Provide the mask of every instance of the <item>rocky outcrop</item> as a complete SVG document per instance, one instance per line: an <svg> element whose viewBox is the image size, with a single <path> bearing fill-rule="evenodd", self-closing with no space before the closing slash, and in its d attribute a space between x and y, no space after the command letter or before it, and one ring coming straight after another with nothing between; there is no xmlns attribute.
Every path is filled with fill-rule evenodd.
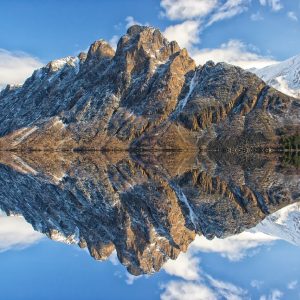
<svg viewBox="0 0 300 300"><path fill-rule="evenodd" d="M21 214L37 230L45 234L50 238L61 242L77 244L82 248L86 247L96 260L106 260L115 249L121 263L134 275L157 272L168 259L176 259L180 252L186 250L197 234L201 234L210 239L214 237L224 238L253 227L270 214L287 205L300 200L300 184L298 172L282 166L281 157L259 154L237 158L237 155L227 154L226 158L213 152L210 157L200 155L194 152L135 153L121 152L89 152L85 153L37 151L33 152L0 152L0 209L11 215Z"/></svg>
<svg viewBox="0 0 300 300"><path fill-rule="evenodd" d="M234 149L277 148L282 137L299 132L300 112L299 100L287 96L266 85L263 81L253 74L231 65L209 62L202 66L196 66L185 49L180 49L177 43L167 41L158 29L135 25L120 39L116 52L102 39L92 44L87 54L82 53L77 57L71 57L51 62L45 67L34 72L22 87L13 88L8 87L0 93L0 148L7 150L139 150L182 150L203 148L216 149Z"/></svg>

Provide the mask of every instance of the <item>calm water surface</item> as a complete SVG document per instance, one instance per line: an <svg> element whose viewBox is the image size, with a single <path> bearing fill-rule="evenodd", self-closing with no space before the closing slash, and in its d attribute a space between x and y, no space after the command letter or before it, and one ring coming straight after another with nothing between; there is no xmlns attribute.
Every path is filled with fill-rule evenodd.
<svg viewBox="0 0 300 300"><path fill-rule="evenodd" d="M0 275L1 299L198 299L300 299L300 197L299 167L284 155L258 154L225 154L216 153L202 154L185 152L131 154L122 152L106 153L57 153L33 152L29 153L1 153L0 158L0 255L1 271Z"/></svg>

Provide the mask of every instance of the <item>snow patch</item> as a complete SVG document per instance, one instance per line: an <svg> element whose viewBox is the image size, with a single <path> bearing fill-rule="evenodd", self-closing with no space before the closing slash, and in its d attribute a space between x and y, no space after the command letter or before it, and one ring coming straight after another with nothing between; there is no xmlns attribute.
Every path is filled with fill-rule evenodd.
<svg viewBox="0 0 300 300"><path fill-rule="evenodd" d="M189 84L189 90L186 96L181 100L180 100L176 110L175 113L176 114L180 113L184 108L186 105L189 98L194 90L194 89L196 85L196 78L197 72L195 72L192 79L191 80Z"/></svg>
<svg viewBox="0 0 300 300"><path fill-rule="evenodd" d="M191 221L194 226L194 228L197 228L197 222L196 224L197 217L194 212L193 209L189 203L187 198L183 191L182 190L177 184L173 183L172 182L171 186L175 192L178 198L181 202L185 204L188 209L189 213L189 217Z"/></svg>
<svg viewBox="0 0 300 300"><path fill-rule="evenodd" d="M14 145L18 145L20 143L30 135L35 132L38 128L39 127L35 126L31 128L26 128L22 129L21 133L25 131L25 135L24 133L21 137L17 138L14 142Z"/></svg>

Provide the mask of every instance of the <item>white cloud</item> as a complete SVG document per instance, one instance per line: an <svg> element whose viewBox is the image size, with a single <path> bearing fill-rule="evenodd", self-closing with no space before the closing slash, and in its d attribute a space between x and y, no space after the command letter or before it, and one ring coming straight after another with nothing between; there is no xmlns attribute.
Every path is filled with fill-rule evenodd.
<svg viewBox="0 0 300 300"><path fill-rule="evenodd" d="M143 24L134 19L134 17L132 16L127 16L125 19L125 28L127 29L132 26L135 25L140 25L149 26L149 23L145 23ZM118 35L113 35L109 41L109 43L114 50L118 49L117 48L117 44L120 38L120 36ZM115 25L114 26L116 30L120 30L121 28L121 24L123 23L119 23Z"/></svg>
<svg viewBox="0 0 300 300"><path fill-rule="evenodd" d="M179 24L167 27L163 33L167 39L171 41L173 40L177 41L180 46L180 47L189 49L195 44L196 44L200 42L200 36L199 38L200 30L200 21L189 20Z"/></svg>
<svg viewBox="0 0 300 300"><path fill-rule="evenodd" d="M263 281L256 280L252 280L250 284L253 288L260 289L261 287L264 283Z"/></svg>
<svg viewBox="0 0 300 300"><path fill-rule="evenodd" d="M287 286L288 289L292 290L296 288L298 284L298 281L296 280L289 282Z"/></svg>
<svg viewBox="0 0 300 300"><path fill-rule="evenodd" d="M247 0L227 0L223 5L219 7L217 11L213 14L207 24L207 26L209 26L216 22L226 19L231 18L246 11L248 8L249 1Z"/></svg>
<svg viewBox="0 0 300 300"><path fill-rule="evenodd" d="M245 299L245 296L248 292L230 283L217 280L210 276L204 273L205 278L204 280L196 281L177 281L173 280L162 286L164 290L161 296L161 300L208 300L223 299L232 300Z"/></svg>
<svg viewBox="0 0 300 300"><path fill-rule="evenodd" d="M208 240L202 236L197 236L195 240L190 247L191 251L196 252L194 251L211 252L218 253L222 256L227 258L232 261L238 261L242 259L246 256L249 251L254 249L265 244L268 244L275 240L276 238L270 236L262 233L243 232L243 233L230 237L223 239L214 238L213 240Z"/></svg>
<svg viewBox="0 0 300 300"><path fill-rule="evenodd" d="M201 49L197 46L200 42L200 36L203 30L214 23L240 14L247 10L251 0L239 0L213 1L208 5L209 1L203 0L198 1L194 0L185 1L181 0L162 0L161 5L165 10L165 16L172 20L176 19L185 20L181 23L167 27L163 33L170 40L176 40L181 48L187 48L192 58L199 64L204 64L207 60L212 60L216 62L225 62L236 65L246 69L255 68L261 68L278 62L273 59L261 55L239 40L230 40L226 43L224 43L218 48L211 48ZM250 18L255 21L263 19L259 11ZM261 0L262 6L268 3ZM276 1L272 4L276 8Z"/></svg>
<svg viewBox="0 0 300 300"><path fill-rule="evenodd" d="M284 295L283 294L280 290L274 289L276 290L270 291L272 292L268 295L262 295L260 298L260 300L277 300L282 299L280 298Z"/></svg>
<svg viewBox="0 0 300 300"><path fill-rule="evenodd" d="M114 250L111 254L108 259L109 259L110 262L114 265L119 265L119 261L118 259L116 250Z"/></svg>
<svg viewBox="0 0 300 300"><path fill-rule="evenodd" d="M216 22L233 17L247 10L250 0L228 0L224 1L216 0L161 0L161 5L164 10L164 15L171 20L182 20L184 22L170 26L165 29L164 33L168 39L177 41L181 47L190 48L200 42L200 34L202 30Z"/></svg>
<svg viewBox="0 0 300 300"><path fill-rule="evenodd" d="M270 8L274 11L278 11L282 9L283 7L282 2L281 4L281 0L259 0L260 4L263 6L267 6L272 7Z"/></svg>
<svg viewBox="0 0 300 300"><path fill-rule="evenodd" d="M295 12L291 11L290 10L287 14L288 18L290 18L292 20L297 22L298 20L298 18Z"/></svg>
<svg viewBox="0 0 300 300"><path fill-rule="evenodd" d="M161 297L162 300L213 300L217 299L217 296L212 289L209 288L203 284L181 281L170 281L165 287L165 289Z"/></svg>
<svg viewBox="0 0 300 300"><path fill-rule="evenodd" d="M250 17L252 21L260 21L264 19L260 12L255 13L251 14L251 17Z"/></svg>
<svg viewBox="0 0 300 300"><path fill-rule="evenodd" d="M137 21L131 16L127 16L125 20L126 22L126 28L128 28L134 25L143 25Z"/></svg>
<svg viewBox="0 0 300 300"><path fill-rule="evenodd" d="M218 48L209 48L198 50L200 49L191 49L191 55L195 60L199 64L204 64L206 61L211 60L215 62L225 62L239 66L245 69L256 68L260 68L277 63L278 62L270 57L264 57L253 51L251 46L249 46L238 40L231 40L228 42L223 44Z"/></svg>
<svg viewBox="0 0 300 300"><path fill-rule="evenodd" d="M177 276L182 278L186 280L198 280L200 277L200 271L199 267L200 259L197 257L193 257L189 252L187 253L180 253L176 260L169 260L164 264L163 268L168 274Z"/></svg>
<svg viewBox="0 0 300 300"><path fill-rule="evenodd" d="M204 284L190 282L178 281L170 281L165 287L165 289L161 296L161 300L213 300L217 299L217 296L215 292Z"/></svg>
<svg viewBox="0 0 300 300"><path fill-rule="evenodd" d="M32 74L35 69L39 68L43 65L40 60L27 54L23 52L13 52L0 48L0 88L4 87L8 84L21 84Z"/></svg>
<svg viewBox="0 0 300 300"><path fill-rule="evenodd" d="M160 4L164 11L163 15L172 20L189 20L196 19L202 21L207 20L207 26L219 21L230 18L247 10L250 0L187 0L161 0Z"/></svg>
<svg viewBox="0 0 300 300"><path fill-rule="evenodd" d="M142 278L143 276L144 275L136 276L135 276L127 272L126 273L126 278L125 282L129 285L131 285L137 280Z"/></svg>
<svg viewBox="0 0 300 300"><path fill-rule="evenodd" d="M214 290L218 292L219 296L220 296L224 299L232 300L243 299L247 292L241 288L234 285L230 283L214 279L213 277L207 275L210 284L214 289Z"/></svg>
<svg viewBox="0 0 300 300"><path fill-rule="evenodd" d="M117 48L117 44L118 42L120 37L118 35L114 35L109 41L109 43L114 50L118 49Z"/></svg>
<svg viewBox="0 0 300 300"><path fill-rule="evenodd" d="M21 249L26 247L34 243L43 238L43 236L41 233L34 231L31 225L27 223L23 217L15 216L9 216L11 217L4 216L1 212L0 219L0 252L6 251L14 248Z"/></svg>
<svg viewBox="0 0 300 300"><path fill-rule="evenodd" d="M163 9L165 10L165 14L169 19L174 20L182 20L191 19L196 17L201 18L206 16L214 10L219 4L217 0L162 0L160 4Z"/></svg>

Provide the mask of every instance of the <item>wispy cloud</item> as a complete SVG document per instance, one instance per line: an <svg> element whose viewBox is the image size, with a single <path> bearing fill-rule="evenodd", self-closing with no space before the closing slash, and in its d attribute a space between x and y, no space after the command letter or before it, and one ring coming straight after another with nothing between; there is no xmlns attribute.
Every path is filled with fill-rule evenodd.
<svg viewBox="0 0 300 300"><path fill-rule="evenodd" d="M251 15L250 17L252 21L260 21L264 19L264 18L260 12L258 10L258 12L251 14Z"/></svg>
<svg viewBox="0 0 300 300"><path fill-rule="evenodd" d="M218 48L191 49L191 54L192 56L198 64L204 64L206 61L211 60L215 62L225 62L239 66L246 69L255 68L261 68L278 62L271 57L261 56L251 45L248 45L238 40L231 40L226 43L224 43Z"/></svg>
<svg viewBox="0 0 300 300"><path fill-rule="evenodd" d="M182 281L170 281L169 283L163 286L164 291L162 293L160 298L163 300L199 300L203 299L208 300L212 300L217 299L217 297L215 293L212 289L201 283L188 282Z"/></svg>
<svg viewBox="0 0 300 300"><path fill-rule="evenodd" d="M35 69L40 68L43 64L39 59L32 56L26 53L22 52L14 52L3 49L0 48L0 89L4 87L8 84L22 84L25 80L25 79L29 77Z"/></svg>
<svg viewBox="0 0 300 300"><path fill-rule="evenodd" d="M182 48L187 48L190 54L195 60L197 64L204 64L207 60L212 60L216 62L225 62L237 65L244 68L261 68L276 63L276 61L270 57L265 57L259 54L259 52L254 50L249 46L238 40L230 40L226 43L224 43L218 48L208 49L210 48L203 49L199 47L201 40L201 33L216 22L231 18L248 10L251 0L218 0L214 1L204 0L161 0L161 6L164 10L164 16L172 20L181 20L181 23L168 26L164 31L165 36L170 40L176 40ZM263 19L259 11L251 16L252 20L257 21ZM261 0L261 5L266 5L269 3ZM277 8L276 1L272 5Z"/></svg>
<svg viewBox="0 0 300 300"><path fill-rule="evenodd" d="M126 28L128 28L134 25L143 25L140 23L136 20L135 20L133 16L127 16L125 20L126 22Z"/></svg>
<svg viewBox="0 0 300 300"><path fill-rule="evenodd" d="M295 289L296 288L298 284L298 280L294 280L290 282L289 282L287 286L288 289L291 290Z"/></svg>
<svg viewBox="0 0 300 300"><path fill-rule="evenodd" d="M173 280L163 285L162 286L163 292L161 295L161 300L203 300L230 299L234 300L244 299L247 294L247 291L231 283L218 280L207 274L203 272L202 276L200 280L194 281Z"/></svg>
<svg viewBox="0 0 300 300"><path fill-rule="evenodd" d="M283 3L282 5L281 0L259 0L260 4L263 6L267 6L271 7L272 10L276 12L277 11L281 10L283 7Z"/></svg>
<svg viewBox="0 0 300 300"><path fill-rule="evenodd" d="M263 281L256 280L252 280L250 284L253 288L255 288L259 290L264 283Z"/></svg>
<svg viewBox="0 0 300 300"><path fill-rule="evenodd" d="M245 232L238 235L224 239L220 239L208 240L203 237L197 236L194 242L191 244L187 253L181 253L176 260L169 260L163 267L166 273L173 276L181 278L178 280L174 279L162 285L163 291L161 295L161 299L166 300L186 299L190 300L197 299L247 299L248 291L234 284L217 279L206 272L201 267L201 261L199 257L199 253L204 252L211 252L218 253L222 256L234 261L240 260L249 253L249 250L254 249L262 245L267 244L275 239L264 234ZM277 290L273 290L265 299L278 299L281 292ZM254 279L250 285L258 289L263 283Z"/></svg>
<svg viewBox="0 0 300 300"><path fill-rule="evenodd" d="M162 0L160 4L164 11L164 15L171 20L183 20L195 18L201 18L205 17L210 13L217 8L219 4L218 0Z"/></svg>
<svg viewBox="0 0 300 300"><path fill-rule="evenodd" d="M200 21L206 27L211 25L216 22L226 19L231 18L247 10L250 0L161 0L160 4L163 9L162 15L171 20L196 20Z"/></svg>
<svg viewBox="0 0 300 300"><path fill-rule="evenodd" d="M222 20L231 18L242 13L248 9L249 0L228 0L215 11L210 18L206 26L209 26L216 22L222 21Z"/></svg>
<svg viewBox="0 0 300 300"><path fill-rule="evenodd" d="M260 298L260 300L277 300L281 299L283 295L282 291L278 290L279 289L275 289L271 291L269 295L262 295Z"/></svg>
<svg viewBox="0 0 300 300"><path fill-rule="evenodd" d="M292 20L292 21L296 21L297 23L298 19L298 18L295 12L291 11L290 10L287 14L288 18Z"/></svg>

